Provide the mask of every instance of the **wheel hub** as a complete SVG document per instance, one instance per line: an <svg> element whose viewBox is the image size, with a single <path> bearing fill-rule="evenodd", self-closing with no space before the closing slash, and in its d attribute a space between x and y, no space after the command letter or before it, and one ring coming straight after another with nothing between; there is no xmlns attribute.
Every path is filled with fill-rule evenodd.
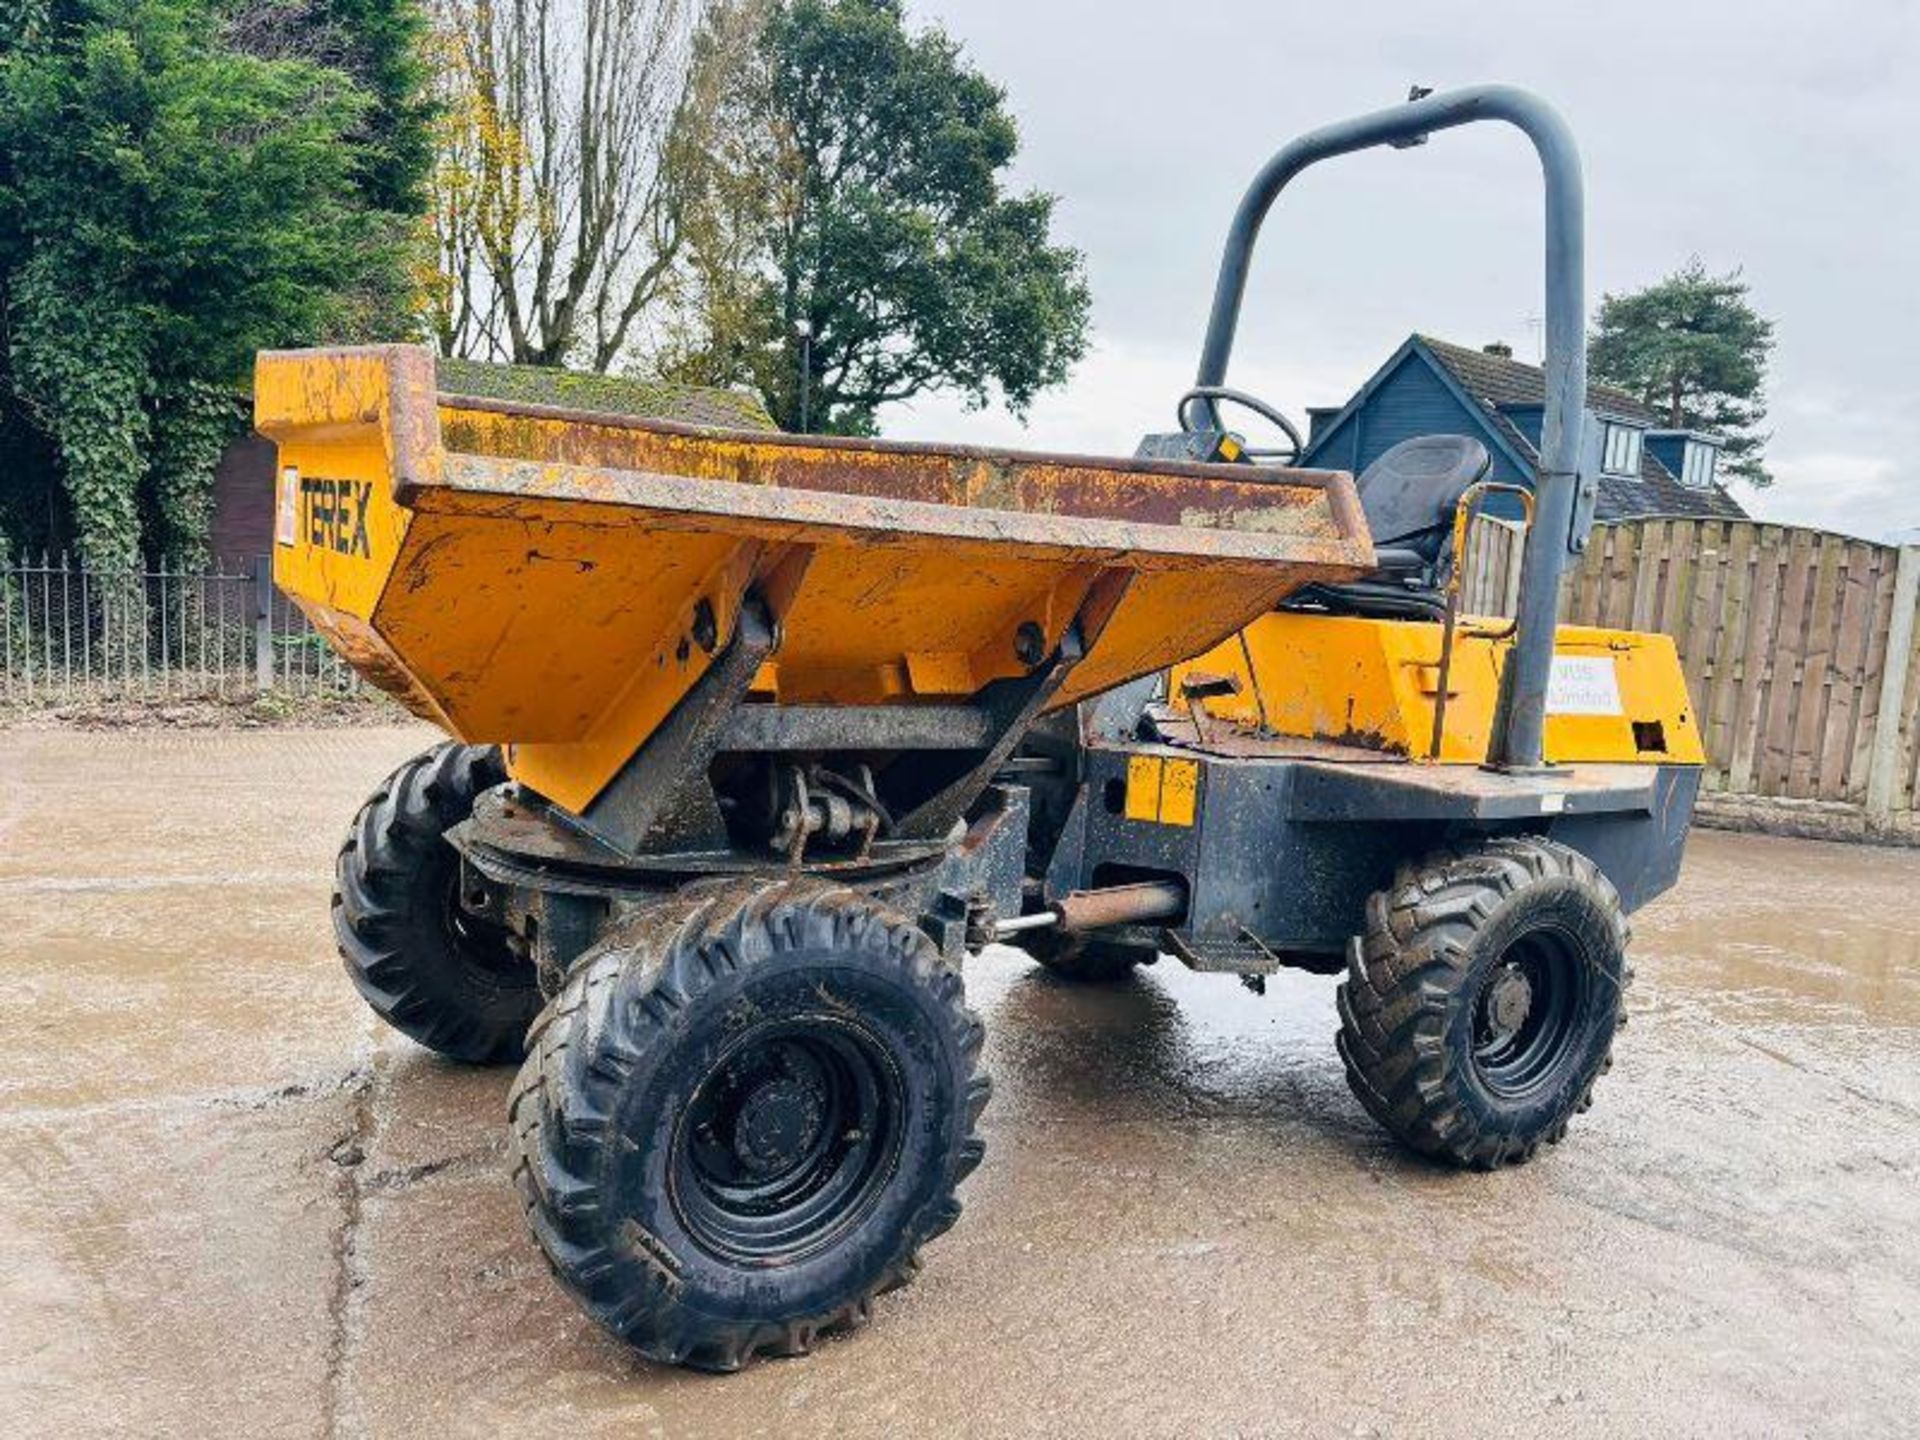
<svg viewBox="0 0 1920 1440"><path fill-rule="evenodd" d="M1532 1008L1533 994L1532 986L1525 974L1515 967L1509 965L1490 987L1487 1004L1492 1038L1504 1040L1518 1033L1525 1024Z"/></svg>
<svg viewBox="0 0 1920 1440"><path fill-rule="evenodd" d="M697 1244L726 1260L754 1264L785 1263L827 1244L859 1217L886 1185L903 1138L905 1087L885 1048L862 1026L841 1016L804 1015L768 1025L739 1039L696 1090L677 1129L672 1164L672 1202Z"/></svg>
<svg viewBox="0 0 1920 1440"><path fill-rule="evenodd" d="M732 1136L732 1150L744 1168L758 1175L774 1175L792 1167L818 1143L823 1128L824 1106L819 1091L790 1077L780 1077L759 1085L741 1102Z"/></svg>
<svg viewBox="0 0 1920 1440"><path fill-rule="evenodd" d="M1590 1004L1591 982L1580 951L1564 933L1551 926L1538 926L1512 939L1497 963L1485 975L1473 1005L1472 1055L1480 1080L1493 1094L1512 1100L1530 1096L1553 1083L1577 1042Z"/></svg>

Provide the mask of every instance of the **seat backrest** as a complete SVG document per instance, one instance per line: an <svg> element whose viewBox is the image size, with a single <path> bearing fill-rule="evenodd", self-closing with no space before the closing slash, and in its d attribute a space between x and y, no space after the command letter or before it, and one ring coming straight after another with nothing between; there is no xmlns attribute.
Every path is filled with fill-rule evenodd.
<svg viewBox="0 0 1920 1440"><path fill-rule="evenodd" d="M1492 460L1485 446L1469 436L1447 434L1417 437L1395 445L1367 467L1355 483L1376 547L1397 546L1420 550L1430 563L1438 557L1437 543L1449 532L1461 493L1488 473Z"/></svg>

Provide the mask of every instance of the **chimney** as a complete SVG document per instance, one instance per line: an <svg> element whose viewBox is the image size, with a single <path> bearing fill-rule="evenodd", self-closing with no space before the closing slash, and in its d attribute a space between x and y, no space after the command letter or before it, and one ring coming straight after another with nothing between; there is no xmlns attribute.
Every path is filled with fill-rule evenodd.
<svg viewBox="0 0 1920 1440"><path fill-rule="evenodd" d="M1497 341L1483 345L1483 353L1504 360L1511 360L1513 356L1513 349L1507 342Z"/></svg>

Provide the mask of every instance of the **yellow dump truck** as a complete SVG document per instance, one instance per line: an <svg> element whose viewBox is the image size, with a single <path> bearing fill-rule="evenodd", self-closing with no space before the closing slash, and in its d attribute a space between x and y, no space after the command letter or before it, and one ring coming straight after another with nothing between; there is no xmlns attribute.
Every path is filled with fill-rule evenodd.
<svg viewBox="0 0 1920 1440"><path fill-rule="evenodd" d="M278 445L276 579L350 663L452 738L392 775L354 820L338 860L333 926L350 976L381 1017L446 1056L522 1063L510 1100L514 1172L532 1230L561 1281L598 1321L654 1358L716 1370L807 1349L821 1330L856 1323L960 1214L956 1188L981 1159L981 1025L963 1003L961 960L993 941L1017 943L1065 979L1113 980L1164 955L1259 986L1279 966L1342 971L1340 1047L1356 1096L1415 1150L1467 1167L1519 1162L1562 1135L1608 1060L1626 981L1626 913L1673 882L1698 779L1699 744L1671 645L1658 637L1553 627L1563 557L1585 540L1578 165L1558 117L1524 93L1482 86L1316 131L1275 156L1235 219L1197 387L1177 406L1182 425L1122 460L787 436L735 423L682 424L483 388L410 346L262 354L256 423ZM1488 486L1485 454L1466 441L1418 441L1355 478L1260 454L1220 420L1223 404L1285 417L1223 384L1252 239L1280 186L1313 160L1484 119L1513 122L1533 139L1549 184L1548 411L1517 621L1459 614L1460 542Z"/></svg>

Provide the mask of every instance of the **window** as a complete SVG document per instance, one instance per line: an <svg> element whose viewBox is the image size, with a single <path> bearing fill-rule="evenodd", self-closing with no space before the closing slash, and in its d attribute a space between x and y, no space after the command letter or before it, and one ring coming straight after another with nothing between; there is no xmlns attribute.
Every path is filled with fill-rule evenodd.
<svg viewBox="0 0 1920 1440"><path fill-rule="evenodd" d="M1705 489L1714 482L1717 457L1717 446L1691 439L1687 444L1683 463L1681 479L1687 487Z"/></svg>
<svg viewBox="0 0 1920 1440"><path fill-rule="evenodd" d="M1621 476L1638 476L1641 466L1641 431L1628 426L1605 421L1603 425L1603 445L1602 468L1606 474Z"/></svg>

